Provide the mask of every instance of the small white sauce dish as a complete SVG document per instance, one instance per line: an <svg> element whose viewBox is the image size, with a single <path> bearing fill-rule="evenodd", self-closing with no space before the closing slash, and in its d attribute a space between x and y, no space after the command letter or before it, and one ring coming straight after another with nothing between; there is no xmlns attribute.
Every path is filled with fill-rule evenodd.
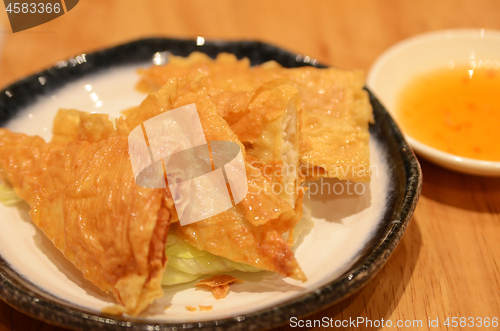
<svg viewBox="0 0 500 331"><path fill-rule="evenodd" d="M403 88L418 75L438 69L460 65L469 64L472 68L484 66L498 69L500 65L500 31L480 29L456 29L433 32L419 35L405 40L393 46L383 53L374 63L370 69L367 79L367 86L377 97L396 121L398 121L395 104ZM441 151L425 144L405 134L409 143L419 155L444 167L457 171L474 175L493 176L500 176L500 162L485 161L462 157Z"/></svg>

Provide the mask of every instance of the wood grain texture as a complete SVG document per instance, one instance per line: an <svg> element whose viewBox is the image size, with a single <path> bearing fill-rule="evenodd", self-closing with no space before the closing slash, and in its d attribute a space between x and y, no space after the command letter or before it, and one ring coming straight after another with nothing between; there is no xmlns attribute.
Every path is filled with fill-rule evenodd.
<svg viewBox="0 0 500 331"><path fill-rule="evenodd" d="M29 30L13 34L8 26L6 13L0 5L0 35L4 40L0 53L0 88L70 56L150 36L193 37L200 35L211 39L258 39L316 58L322 62L345 68L360 68L366 70L384 50L401 40L420 33L442 29L465 27L500 29L500 2L496 0L397 1L381 0L297 1L283 0L251 1L215 0L211 1L189 0L162 1L158 0L82 0L71 12L57 19ZM385 267L367 286L351 297L310 317L319 319L326 316L334 319L367 318L374 320L422 320L426 330L428 319L439 318L441 325L447 317L500 317L500 178L484 178L465 175L449 171L422 160L424 179L422 196L406 234ZM22 315L0 301L0 331L15 330L63 330ZM413 328L373 328L361 329L408 330ZM297 330L286 325L279 330Z"/></svg>

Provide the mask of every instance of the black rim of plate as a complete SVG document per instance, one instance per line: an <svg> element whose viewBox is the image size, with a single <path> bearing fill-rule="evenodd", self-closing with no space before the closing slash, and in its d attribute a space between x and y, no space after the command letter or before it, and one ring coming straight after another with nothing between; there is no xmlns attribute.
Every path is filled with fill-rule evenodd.
<svg viewBox="0 0 500 331"><path fill-rule="evenodd" d="M385 152L391 159L389 167L394 185L381 224L365 247L352 267L341 276L321 287L273 307L234 317L207 321L183 323L168 323L149 320L100 314L80 308L42 291L11 269L6 261L0 255L0 298L16 309L43 321L76 330L117 330L121 329L142 330L187 330L192 329L215 330L250 330L267 329L288 323L291 317L299 317L311 314L338 302L360 289L372 279L385 263L400 240L410 220L420 194L422 179L420 166L414 154L391 117L372 93L368 90L374 113L375 124L370 127L371 134L384 141ZM55 66L14 83L0 92L0 125L3 125L25 107L36 101L37 97L45 95L73 81L93 73L102 72L112 67L143 63L151 60L155 53L167 51L177 55L186 56L194 51L201 51L213 57L221 52L233 53L239 58L248 57L253 65L273 59L285 67L313 66L325 67L309 57L291 53L275 46L256 41L206 41L201 45L197 45L197 40L150 38L136 41L88 54L83 54L58 62Z"/></svg>

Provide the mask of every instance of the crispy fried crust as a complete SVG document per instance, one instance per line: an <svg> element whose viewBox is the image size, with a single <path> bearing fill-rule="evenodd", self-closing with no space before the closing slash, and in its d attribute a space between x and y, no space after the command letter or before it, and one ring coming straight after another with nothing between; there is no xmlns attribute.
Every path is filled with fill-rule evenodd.
<svg viewBox="0 0 500 331"><path fill-rule="evenodd" d="M368 98L367 92L363 90L364 78L361 71L348 71L332 68L320 69L312 67L289 69L283 74L299 89L302 100L302 125L301 162L308 166L308 174L312 177L327 177L351 180L361 182L370 181L369 142L368 124L372 119L372 110ZM314 172L317 167L323 170Z"/></svg>
<svg viewBox="0 0 500 331"><path fill-rule="evenodd" d="M158 91L150 94L136 110L130 112L125 120L118 123L119 130L126 132L148 119L168 110L195 103L207 141L218 140L232 141L239 144L244 156L249 187L249 194L238 205L220 214L198 222L182 226L178 223L172 224L172 231L198 249L204 250L216 255L228 258L233 261L245 263L259 268L272 271L301 280L306 279L287 243L281 236L293 228L300 217L292 205L272 192L271 181L262 174L261 170L251 165L246 155L244 147L224 119L218 114L207 90L201 85L198 78L187 77L182 79L172 79Z"/></svg>
<svg viewBox="0 0 500 331"><path fill-rule="evenodd" d="M24 199L31 206L30 215L33 221L47 236L62 253L82 271L84 276L104 291L111 291L120 304L114 311L137 315L155 299L162 296L161 279L166 260L164 249L170 218L165 190L144 189L135 184L128 154L127 138L118 136L103 139L98 142L76 141L66 144L46 143L40 138L10 132L6 129L0 129L0 164L2 179L12 185L18 196Z"/></svg>
<svg viewBox="0 0 500 331"><path fill-rule="evenodd" d="M272 192L272 179L265 176L261 168L252 165L243 145L227 123L218 113L207 90L200 82L202 76L171 80L158 91L149 95L139 107L129 110L126 118L117 119L115 128L106 115L85 113L74 110L61 110L56 117L53 142L45 143L42 139L0 129L0 179L13 187L17 195L31 206L30 214L33 221L65 256L81 270L84 276L105 291L111 291L120 304L106 312L139 315L154 299L162 296L161 280L166 264L164 249L170 223L175 220L175 209L168 189L147 189L136 185L129 158L127 137L131 130L146 120L168 110L195 103L207 141L222 140L238 143L243 153L250 192L241 203L225 212L202 221L181 227L179 223L174 223L171 230L199 249L240 262L302 280L306 279L284 237L291 232L301 215L301 193L293 205Z"/></svg>
<svg viewBox="0 0 500 331"><path fill-rule="evenodd" d="M300 159L305 168L305 172L310 178L329 177L364 182L370 181L369 144L368 124L373 118L367 92L363 90L364 78L361 71L349 71L332 68L322 69L311 67L287 69L272 61L259 66L251 67L248 59L239 60L232 54L219 54L215 61L200 53L194 53L186 58L171 56L166 66L156 66L139 71L142 78L139 85L142 90L150 91L155 90L171 78L196 73L203 73L202 83L215 101L223 104L231 97L232 93L240 93L240 99L232 97L237 108L239 102L245 102L244 95L272 79L285 78L298 90L302 100L302 118ZM216 107L230 124L237 123L241 115L226 111L225 107ZM248 139L243 136L239 139Z"/></svg>

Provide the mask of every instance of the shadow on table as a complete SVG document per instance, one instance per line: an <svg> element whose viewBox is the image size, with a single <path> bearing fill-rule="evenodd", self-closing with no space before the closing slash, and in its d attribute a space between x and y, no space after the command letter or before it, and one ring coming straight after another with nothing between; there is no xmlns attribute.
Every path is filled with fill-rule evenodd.
<svg viewBox="0 0 500 331"><path fill-rule="evenodd" d="M417 222L414 217L410 223L401 241L381 271L362 289L353 295L342 301L322 311L304 318L302 320L321 320L325 317L331 318L333 322L326 329L331 328L342 330L378 330L382 327L377 327L364 324L360 324L356 327L349 326L342 328L335 328L335 320L353 320L364 317L364 321L370 320L375 324L383 318L385 322L391 317L392 313L397 306L411 278L417 262L422 244L422 239L419 227ZM272 331L287 331L301 329L320 329L319 327L315 328L306 328L292 327L289 325L277 328Z"/></svg>
<svg viewBox="0 0 500 331"><path fill-rule="evenodd" d="M500 213L500 177L488 177L469 175L446 169L420 158L419 161L421 164L423 176L422 196L443 204L462 209L487 213Z"/></svg>

